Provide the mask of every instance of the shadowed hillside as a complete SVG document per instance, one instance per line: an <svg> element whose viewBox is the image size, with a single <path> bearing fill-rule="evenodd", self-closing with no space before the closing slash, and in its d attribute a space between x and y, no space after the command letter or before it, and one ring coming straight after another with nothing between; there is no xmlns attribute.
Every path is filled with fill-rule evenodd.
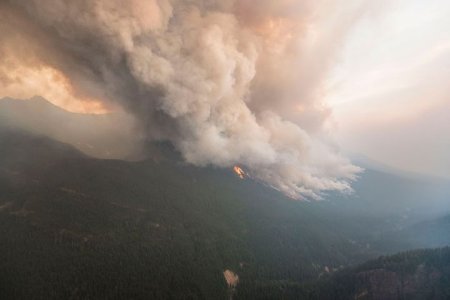
<svg viewBox="0 0 450 300"><path fill-rule="evenodd" d="M314 291L307 296L311 299L371 299L375 300L398 299L450 299L450 247L438 249L410 251L386 257L382 257L336 274L320 281L309 289Z"/></svg>
<svg viewBox="0 0 450 300"><path fill-rule="evenodd" d="M148 160L139 162L93 159L69 146L42 136L9 129L0 131L0 166L0 255L4 258L0 263L0 297L5 298L70 298L74 299L101 298L223 298L230 294L224 276L224 270L230 270L239 276L239 281L233 292L236 297L244 295L271 295L274 290L287 289L296 299L300 294L296 287L304 282L379 255L384 251L370 245L377 238L372 232L385 232L391 224L380 225L378 221L403 212L393 210L363 214L364 200L351 197L315 203L293 201L249 178L243 180L230 170L192 167L173 159ZM356 195L364 196L365 190L356 185ZM344 206L359 203L346 211Z"/></svg>
<svg viewBox="0 0 450 300"><path fill-rule="evenodd" d="M8 98L0 99L0 126L6 127L17 128L37 134L42 134L63 142L70 143L75 147L92 156L104 158L134 158L140 154L137 149L138 139L133 119L128 115L122 112L100 115L94 115L71 113L56 106L41 97L35 97L28 100L19 100Z"/></svg>
<svg viewBox="0 0 450 300"><path fill-rule="evenodd" d="M237 273L241 282L284 280L300 281L316 277L326 265L335 266L351 264L362 260L371 255L364 247L353 244L309 210L308 204L287 199L277 192L250 180L242 180L230 170L191 167L175 161L154 162L150 160L138 163L88 158L72 148L44 137L9 131L1 133L2 146L0 150L0 221L3 232L0 236L3 284L0 293L4 296L68 297L82 298L99 296L138 298L172 296L178 298L219 298L227 293L222 271L229 269Z"/></svg>

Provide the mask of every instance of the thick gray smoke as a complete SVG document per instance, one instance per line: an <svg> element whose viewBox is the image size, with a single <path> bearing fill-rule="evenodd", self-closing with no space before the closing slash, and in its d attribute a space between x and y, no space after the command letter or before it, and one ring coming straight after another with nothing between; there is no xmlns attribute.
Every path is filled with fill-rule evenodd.
<svg viewBox="0 0 450 300"><path fill-rule="evenodd" d="M332 18L330 12L340 12L339 1L245 0L131 0L126 2L117 0L10 0L0 0L2 37L0 37L0 52L7 57L18 57L30 65L48 66L61 72L70 83L77 96L119 104L135 115L149 140L168 140L178 149L187 162L198 165L212 165L228 167L238 164L245 166L253 176L295 198L319 198L322 193L329 190L350 191L349 181L359 171L327 143L323 125L329 114L328 110L321 102L321 91L318 84L334 50L351 22L360 15L363 5L356 1L351 10L346 12L346 23ZM4 71L9 69L2 65Z"/></svg>

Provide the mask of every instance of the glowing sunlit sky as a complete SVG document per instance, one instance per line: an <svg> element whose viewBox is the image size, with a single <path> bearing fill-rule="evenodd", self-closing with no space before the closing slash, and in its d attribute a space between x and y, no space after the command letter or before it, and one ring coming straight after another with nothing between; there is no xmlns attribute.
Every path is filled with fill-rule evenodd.
<svg viewBox="0 0 450 300"><path fill-rule="evenodd" d="M422 0L408 1L389 2L389 9L385 9L381 14L364 19L352 29L342 53L340 62L337 64L328 81L328 103L332 106L335 120L339 128L338 137L343 148L350 152L363 154L382 163L406 170L446 177L450 176L450 1L444 0L426 1Z"/></svg>
<svg viewBox="0 0 450 300"><path fill-rule="evenodd" d="M209 137L203 130L207 128L214 138L202 140L192 139L185 134L169 135L164 138L181 137L174 144L192 143L189 154L183 153L195 163L225 164L219 157L226 157L226 164L246 163L242 158L253 158L260 154L258 163L265 173L268 168L267 164L281 153L270 155L282 143L290 155L300 148L313 149L317 126L330 123L330 135L335 136L344 152L362 155L386 165L408 171L450 178L450 0L344 0L340 1L274 0L257 1L247 0L216 2L213 6L225 11L247 30L221 19L216 23L217 16L206 18L181 1L163 1L168 5L173 2L175 14L158 1L132 0L122 15L120 1L99 1L94 10L86 9L87 2L73 3L79 15L63 17L67 12L67 3L60 1L59 12L51 2L32 1L37 9L24 9L26 1L16 7L0 3L0 28L4 33L0 38L0 96L25 99L38 95L69 111L84 113L105 113L127 107L135 112L153 102L140 95L135 99L124 95L134 95L135 86L144 86L143 91L161 85L166 91L165 103L151 109L170 115L177 124L174 128L192 127L195 137ZM298 159L298 165L291 164L289 174L297 174L297 179L306 177L299 170L315 155L311 162L335 161L343 162L332 154L333 159L317 150L310 157ZM233 142L225 140L231 149L218 148L217 140L223 140L221 132L232 132ZM222 121L234 118L237 113L249 124L237 127L234 123ZM193 1L206 17L211 9L200 1ZM274 115L281 120L275 131L267 118ZM213 120L202 117L211 110L221 114ZM158 43L151 43L147 36L151 31L158 36ZM50 30L46 27L72 28L66 33ZM78 38L92 34L96 35L89 44ZM165 29L169 16L176 19L169 31ZM122 67L116 57L126 57L127 68ZM251 85L253 101L246 102L247 91ZM277 142L275 146L265 138L268 131ZM352 168L340 167L331 173L333 178L338 173ZM185 36L185 27L196 28L192 35ZM155 127L166 126L155 119ZM295 138L286 139L289 129ZM206 161L202 151L211 154ZM61 40L70 46L59 47ZM235 144L247 146L235 150ZM268 150L262 151L261 140ZM251 130L256 129L261 135L255 135ZM287 126L285 120L296 123ZM135 113L138 119L145 114ZM227 3L236 5L231 10ZM254 59L259 48L259 59ZM248 154L257 148L256 154ZM272 114L260 113L269 110Z"/></svg>

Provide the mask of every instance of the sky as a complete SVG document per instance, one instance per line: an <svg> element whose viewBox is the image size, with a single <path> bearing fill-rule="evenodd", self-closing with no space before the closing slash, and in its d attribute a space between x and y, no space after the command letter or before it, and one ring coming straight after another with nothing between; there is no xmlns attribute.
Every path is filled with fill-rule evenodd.
<svg viewBox="0 0 450 300"><path fill-rule="evenodd" d="M296 199L321 199L324 193L334 190L351 193L351 184L362 170L350 162L349 153L363 155L387 165L409 171L450 178L449 102L450 44L449 2L442 0L382 0L378 1L364 0L131 0L124 6L121 0L77 1L51 0L2 0L0 6L0 96L26 99L38 95L67 110L80 113L99 114L124 111L134 118L136 130L133 134L145 141L169 141L187 162L199 166L242 167L252 176Z"/></svg>
<svg viewBox="0 0 450 300"><path fill-rule="evenodd" d="M338 126L337 136L340 143L347 151L365 155L384 164L404 170L450 178L450 17L450 2L443 0L415 0L389 2L389 7L376 16L361 20L348 36L340 58L329 76L327 100L333 110L334 120Z"/></svg>

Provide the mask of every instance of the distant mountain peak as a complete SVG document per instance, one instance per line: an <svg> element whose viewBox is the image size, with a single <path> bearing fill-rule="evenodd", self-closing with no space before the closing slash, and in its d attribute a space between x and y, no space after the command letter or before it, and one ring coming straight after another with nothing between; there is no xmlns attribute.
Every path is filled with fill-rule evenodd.
<svg viewBox="0 0 450 300"><path fill-rule="evenodd" d="M34 96L28 99L15 99L10 97L0 98L0 126L19 129L47 136L59 141L70 144L89 155L101 158L123 158L134 157L138 143L137 139L140 138L136 134L134 121L131 117L125 114L90 115L70 112L65 110L40 96Z"/></svg>
<svg viewBox="0 0 450 300"><path fill-rule="evenodd" d="M26 100L38 101L46 103L50 103L48 104L52 103L43 97L38 95L36 95Z"/></svg>
<svg viewBox="0 0 450 300"><path fill-rule="evenodd" d="M65 110L54 104L48 100L40 96L33 96L33 97L26 99L20 99L9 97L5 97L0 99L0 106L5 104L12 105L16 106L19 105L23 107L27 106L34 109L37 107L44 109L50 109L57 110L62 112L66 112L71 115L71 112Z"/></svg>

